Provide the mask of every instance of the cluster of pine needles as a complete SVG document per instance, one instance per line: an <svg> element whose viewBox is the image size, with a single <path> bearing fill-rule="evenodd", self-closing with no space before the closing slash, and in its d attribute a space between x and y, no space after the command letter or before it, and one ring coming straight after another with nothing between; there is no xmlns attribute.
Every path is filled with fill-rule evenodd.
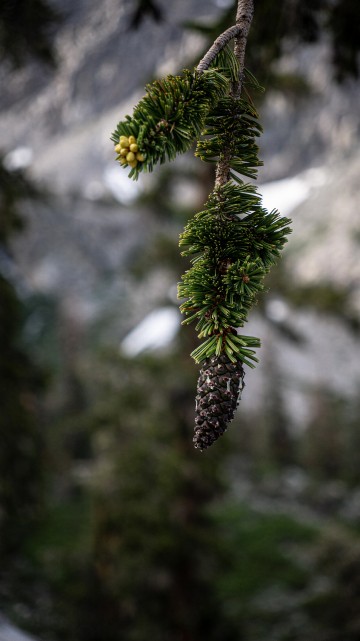
<svg viewBox="0 0 360 641"><path fill-rule="evenodd" d="M254 349L261 345L258 338L239 333L239 329L243 327L259 293L264 289L264 279L269 270L277 260L290 232L290 220L281 216L277 210L266 211L255 186L243 180L255 179L260 164L257 139L262 130L255 107L248 90L260 88L256 79L247 71L243 83L243 98L234 98L230 88L239 76L238 62L231 48L227 45L215 59L211 68L203 72L186 70L180 75L158 80L147 86L145 95L135 108L133 114L118 124L111 138L117 146L122 141L135 140L136 155L130 157L119 149L121 163L132 168L128 176L137 179L141 171L152 171L155 165L174 159L177 154L186 152L196 143L195 155L205 162L220 163L226 156L229 167L229 180L224 184L215 186L203 208L190 219L180 237L181 255L191 257L191 266L184 274L178 288L181 312L186 316L184 324L195 323L201 344L191 353L196 362L214 366L222 359L237 366L241 373L243 363L253 367L257 359ZM205 429L219 429L218 408L207 403L205 414L215 412ZM201 449L213 441L211 437L197 443Z"/></svg>

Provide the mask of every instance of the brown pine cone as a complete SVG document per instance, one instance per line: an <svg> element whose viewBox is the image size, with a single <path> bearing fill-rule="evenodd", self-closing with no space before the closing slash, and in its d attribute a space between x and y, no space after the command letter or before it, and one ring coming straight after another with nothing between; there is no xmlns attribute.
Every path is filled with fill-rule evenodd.
<svg viewBox="0 0 360 641"><path fill-rule="evenodd" d="M226 431L228 424L234 417L234 413L238 404L241 392L244 387L244 370L241 360L233 363L225 353L218 357L214 356L204 361L198 380L196 402L195 434L193 441L196 448L202 450L208 447Z"/></svg>

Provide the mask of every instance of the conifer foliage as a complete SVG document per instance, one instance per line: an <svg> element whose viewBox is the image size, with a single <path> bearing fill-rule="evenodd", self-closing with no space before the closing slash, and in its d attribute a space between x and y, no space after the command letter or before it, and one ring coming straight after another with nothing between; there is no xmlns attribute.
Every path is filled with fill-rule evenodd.
<svg viewBox="0 0 360 641"><path fill-rule="evenodd" d="M228 89L228 81L226 77L215 69L210 69L201 74L185 70L181 76L168 76L164 79L156 81L146 87L147 93L135 108L132 116L127 116L125 121L119 122L111 138L115 142L115 152L122 136L128 137L132 135L136 139L139 151L145 159L130 170L129 176L137 179L140 171L151 171L157 163L162 163L175 158L176 154L188 151L194 143L200 137L205 125L205 119L211 109L217 102L220 96L225 94ZM116 159L121 160L119 154Z"/></svg>
<svg viewBox="0 0 360 641"><path fill-rule="evenodd" d="M243 60L247 33L252 15L252 0L239 0L236 26L220 35L194 72L185 70L181 76L171 76L147 86L147 94L135 108L133 116L119 123L112 136L116 152L121 154L121 140L133 135L141 161L128 163L118 154L121 165L132 167L129 176L136 179L140 171L151 171L155 165L186 151L196 142L196 156L206 162L216 163L216 179L214 188L203 208L189 221L180 237L181 255L190 257L192 265L183 276L178 291L185 325L194 322L201 344L191 353L195 361L202 364L197 391L194 445L201 450L212 444L226 429L233 417L244 382L243 364L253 367L257 359L254 349L260 346L259 338L238 333L238 329L244 326L250 310L263 288L266 274L279 257L290 230L288 219L280 216L277 210L269 212L262 205L261 197L254 186L243 181L243 177L255 179L260 163L256 141L261 132L257 112L247 90L260 88L250 72L244 73ZM234 51L227 44L237 27ZM244 28L244 15L249 22ZM245 96L240 96L242 83Z"/></svg>

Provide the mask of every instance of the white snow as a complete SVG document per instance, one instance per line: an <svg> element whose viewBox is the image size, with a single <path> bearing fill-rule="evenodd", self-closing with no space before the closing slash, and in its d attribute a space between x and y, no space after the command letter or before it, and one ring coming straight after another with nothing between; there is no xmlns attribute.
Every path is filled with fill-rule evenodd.
<svg viewBox="0 0 360 641"><path fill-rule="evenodd" d="M266 313L267 317L271 319L274 322L280 323L284 321L288 317L289 313L289 307L286 302L286 301L277 297L269 297L265 304L266 306Z"/></svg>
<svg viewBox="0 0 360 641"><path fill-rule="evenodd" d="M126 172L118 165L113 164L106 167L103 176L103 181L117 201L123 204L128 205L135 201L139 194L141 189L139 183L128 178L128 172Z"/></svg>
<svg viewBox="0 0 360 641"><path fill-rule="evenodd" d="M317 187L324 183L325 179L325 172L321 169L311 169L296 176L263 184L259 186L259 192L262 196L263 206L270 211L274 209L279 210L282 215L287 216L298 206L307 200L313 187Z"/></svg>
<svg viewBox="0 0 360 641"><path fill-rule="evenodd" d="M121 350L127 356L134 357L145 351L154 351L166 347L172 342L179 330L181 321L179 312L174 306L166 306L154 310L147 315L123 340L121 344Z"/></svg>
<svg viewBox="0 0 360 641"><path fill-rule="evenodd" d="M26 146L22 146L14 149L6 154L4 158L4 167L10 171L14 171L27 168L32 163L33 159L33 152L31 148Z"/></svg>
<svg viewBox="0 0 360 641"><path fill-rule="evenodd" d="M35 637L29 635L13 625L11 622L2 615L0 615L0 641L35 641Z"/></svg>

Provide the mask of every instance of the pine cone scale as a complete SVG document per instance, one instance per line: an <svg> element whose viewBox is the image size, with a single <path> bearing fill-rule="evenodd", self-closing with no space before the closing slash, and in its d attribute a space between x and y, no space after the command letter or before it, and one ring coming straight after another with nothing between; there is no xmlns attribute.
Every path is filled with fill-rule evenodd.
<svg viewBox="0 0 360 641"><path fill-rule="evenodd" d="M239 395L244 386L244 371L240 359L235 364L223 353L219 356L213 356L205 361L201 370L198 381L196 403L195 433L193 441L196 448L202 450L208 447L225 432L229 423L234 417L234 413L238 404Z"/></svg>

